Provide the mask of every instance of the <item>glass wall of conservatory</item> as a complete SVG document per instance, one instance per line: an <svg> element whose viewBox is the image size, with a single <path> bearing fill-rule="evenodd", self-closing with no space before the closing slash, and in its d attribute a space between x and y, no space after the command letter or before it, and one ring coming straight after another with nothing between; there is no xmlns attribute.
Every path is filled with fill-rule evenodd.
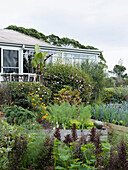
<svg viewBox="0 0 128 170"><path fill-rule="evenodd" d="M54 64L56 61L60 61L62 64L66 64L67 63L73 65L73 64L77 65L81 65L84 60L88 60L87 59L91 61L98 61L98 56L95 54L87 54L81 53L67 52L57 51L45 50L41 50L42 54L44 52L48 52L47 55L51 55L52 56L48 58L46 62L46 65L52 63ZM23 53L23 72L26 73L34 73L35 71L35 70L32 66L32 60L34 56L35 52L34 50L24 50Z"/></svg>

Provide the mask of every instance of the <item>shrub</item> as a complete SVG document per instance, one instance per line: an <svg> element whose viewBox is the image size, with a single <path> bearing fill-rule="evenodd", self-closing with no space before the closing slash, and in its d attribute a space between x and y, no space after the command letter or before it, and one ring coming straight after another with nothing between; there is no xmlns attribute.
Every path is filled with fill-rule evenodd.
<svg viewBox="0 0 128 170"><path fill-rule="evenodd" d="M59 91L58 90L58 94L55 94L53 95L57 97L54 97L54 101L52 102L59 104L60 105L65 102L68 101L72 107L73 104L75 104L79 105L81 102L81 98L79 96L80 94L81 93L76 90L72 90L72 87L68 86L63 86L66 88L64 88Z"/></svg>
<svg viewBox="0 0 128 170"><path fill-rule="evenodd" d="M42 102L43 98L40 93L38 94L30 93L29 91L29 94L27 98L28 98L28 102L30 103L31 109L35 114L36 115L36 119L40 122L43 118L44 120L48 114L47 112L47 108L45 104L43 103Z"/></svg>
<svg viewBox="0 0 128 170"><path fill-rule="evenodd" d="M3 83L3 85L1 82L0 87L0 105L4 104L8 104L7 105L11 103L11 100L10 89L7 84Z"/></svg>
<svg viewBox="0 0 128 170"><path fill-rule="evenodd" d="M112 102L113 103L122 103L122 102L127 100L128 90L128 88L122 88L116 87L118 88L105 88L102 95L103 101L103 102L108 103Z"/></svg>
<svg viewBox="0 0 128 170"><path fill-rule="evenodd" d="M19 106L13 105L15 106L7 107L5 109L5 117L7 118L7 122L10 124L15 124L20 125L29 119L33 119L35 117L34 113L32 113L31 111L27 111L29 110L23 108Z"/></svg>
<svg viewBox="0 0 128 170"><path fill-rule="evenodd" d="M36 94L36 93L39 94L39 92L41 97L42 95L42 102L47 103L48 103L51 96L51 90L46 87L40 83L38 82L8 82L7 86L8 86L10 90L10 94L12 99L13 104L24 107L25 108L27 108L30 104L28 100L27 101L28 92Z"/></svg>
<svg viewBox="0 0 128 170"><path fill-rule="evenodd" d="M64 85L67 85L72 87L72 90L78 90L80 93L80 97L81 97L83 102L87 102L88 103L90 99L90 97L92 93L92 88L90 79L88 75L81 70L72 65L66 64L65 65L58 62L57 61L54 65L48 66L47 67L43 72L42 77L41 75L41 80L43 84L51 89L53 94L52 95L56 93L62 89L63 87L64 89ZM52 97L53 99L53 96Z"/></svg>

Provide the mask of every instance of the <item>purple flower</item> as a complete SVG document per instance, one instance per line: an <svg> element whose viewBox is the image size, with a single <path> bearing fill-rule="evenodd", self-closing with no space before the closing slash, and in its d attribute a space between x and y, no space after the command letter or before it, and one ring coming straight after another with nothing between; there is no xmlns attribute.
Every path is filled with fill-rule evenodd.
<svg viewBox="0 0 128 170"><path fill-rule="evenodd" d="M74 79L73 75L72 78L71 76L72 80Z"/></svg>
<svg viewBox="0 0 128 170"><path fill-rule="evenodd" d="M75 81L78 82L78 80Z"/></svg>
<svg viewBox="0 0 128 170"><path fill-rule="evenodd" d="M71 98L71 96L68 96L68 98Z"/></svg>

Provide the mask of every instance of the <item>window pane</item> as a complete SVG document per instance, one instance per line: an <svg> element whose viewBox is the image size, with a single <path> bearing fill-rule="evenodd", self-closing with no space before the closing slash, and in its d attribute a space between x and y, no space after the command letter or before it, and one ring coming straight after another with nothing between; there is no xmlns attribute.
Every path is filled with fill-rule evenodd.
<svg viewBox="0 0 128 170"><path fill-rule="evenodd" d="M26 73L34 73L35 71L35 70L32 65L32 60L35 52L33 51L24 51L23 60L23 72Z"/></svg>
<svg viewBox="0 0 128 170"><path fill-rule="evenodd" d="M3 67L18 67L18 51L14 50L3 50Z"/></svg>
<svg viewBox="0 0 128 170"><path fill-rule="evenodd" d="M18 73L19 72L18 69L12 68L3 68L3 73Z"/></svg>

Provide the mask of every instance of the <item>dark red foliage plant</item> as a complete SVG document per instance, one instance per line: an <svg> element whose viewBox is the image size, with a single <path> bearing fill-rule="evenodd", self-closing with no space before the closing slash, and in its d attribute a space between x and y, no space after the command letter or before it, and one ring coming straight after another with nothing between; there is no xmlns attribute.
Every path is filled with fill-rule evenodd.
<svg viewBox="0 0 128 170"><path fill-rule="evenodd" d="M65 140L63 142L69 147L71 142L73 142L73 141L70 134L68 134L65 136Z"/></svg>
<svg viewBox="0 0 128 170"><path fill-rule="evenodd" d="M54 138L55 137L59 140L61 141L61 136L59 127L58 129L57 127L54 134Z"/></svg>
<svg viewBox="0 0 128 170"><path fill-rule="evenodd" d="M73 122L73 127L71 133L72 131L72 140L75 141L78 139L77 134L76 128L76 124L74 123Z"/></svg>
<svg viewBox="0 0 128 170"><path fill-rule="evenodd" d="M14 170L18 170L21 169L24 157L25 153L26 155L27 149L27 140L25 136L24 135L20 135L20 137L16 136L15 135L14 144L12 150L9 152L8 157L9 162L8 167L9 170L16 169Z"/></svg>

